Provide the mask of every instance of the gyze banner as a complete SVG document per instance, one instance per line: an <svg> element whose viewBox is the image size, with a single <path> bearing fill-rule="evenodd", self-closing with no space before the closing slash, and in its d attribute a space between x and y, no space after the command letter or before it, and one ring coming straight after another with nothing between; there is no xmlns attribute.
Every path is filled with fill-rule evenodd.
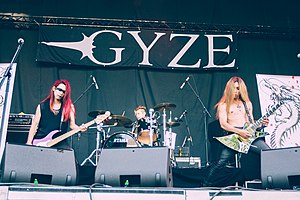
<svg viewBox="0 0 300 200"><path fill-rule="evenodd" d="M196 33L182 32L177 33L172 31L151 30L115 29L88 28L76 27L47 26L41 26L37 56L37 61L85 66L118 67L146 67L156 69L192 69L196 70L219 69L236 69L236 57L237 53L235 36L230 34L207 34L203 32Z"/></svg>

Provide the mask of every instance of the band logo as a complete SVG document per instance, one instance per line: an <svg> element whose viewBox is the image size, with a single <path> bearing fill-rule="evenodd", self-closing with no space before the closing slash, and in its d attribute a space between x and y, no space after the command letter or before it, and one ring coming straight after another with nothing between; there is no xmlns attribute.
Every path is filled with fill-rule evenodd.
<svg viewBox="0 0 300 200"><path fill-rule="evenodd" d="M94 28L71 27L49 26L41 26L39 32L39 42L37 54L37 61L85 66L118 67L146 67L156 69L193 69L197 70L202 69L236 69L236 59L237 51L235 39L235 35L226 34L222 35L199 33L175 33L172 31L150 30L114 29L113 30Z"/></svg>

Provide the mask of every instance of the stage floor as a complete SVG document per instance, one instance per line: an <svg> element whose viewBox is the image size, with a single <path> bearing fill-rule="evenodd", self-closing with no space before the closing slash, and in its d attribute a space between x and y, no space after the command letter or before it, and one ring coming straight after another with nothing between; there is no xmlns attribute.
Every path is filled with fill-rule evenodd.
<svg viewBox="0 0 300 200"><path fill-rule="evenodd" d="M58 199L69 200L94 200L99 199L112 200L116 200L120 199L125 200L131 200L135 199L140 200L188 200L211 199L249 199L284 200L300 200L300 190L277 190L253 189L262 187L251 187L246 184L247 188L237 186L221 187L202 187L203 178L207 174L207 170L194 168L173 169L173 187L113 187L105 185L94 184L95 166L84 166L79 168L79 177L78 184L74 186L62 186L38 183L39 184L27 183L4 183L6 182L0 183L0 200L54 200Z"/></svg>
<svg viewBox="0 0 300 200"><path fill-rule="evenodd" d="M20 183L16 184L6 184L2 183L0 187L0 200L52 200L56 199L73 200L101 199L110 200L116 200L120 199L125 200L131 200L135 199L140 200L188 200L211 199L254 199L283 200L281 199L290 200L300 200L300 192L291 190L263 190L240 188L203 188L171 188L173 187L165 188L132 188L110 187L102 187L95 185L94 187L88 186L69 186L67 187L63 186L24 184Z"/></svg>

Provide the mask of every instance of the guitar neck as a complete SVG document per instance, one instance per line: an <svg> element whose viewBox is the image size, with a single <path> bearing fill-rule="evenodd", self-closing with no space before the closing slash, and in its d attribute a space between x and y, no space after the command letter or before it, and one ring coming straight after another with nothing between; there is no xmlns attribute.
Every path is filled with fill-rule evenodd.
<svg viewBox="0 0 300 200"><path fill-rule="evenodd" d="M78 129L74 129L64 134L59 136L59 137L53 139L46 144L48 145L46 146L51 147L56 144L69 137L77 133L81 130L79 127ZM95 122L95 120L93 120L85 124L86 127L88 127L94 124Z"/></svg>
<svg viewBox="0 0 300 200"><path fill-rule="evenodd" d="M255 129L255 130L261 125L263 120L273 114L283 103L282 101L277 104L264 115L256 121L253 125Z"/></svg>
<svg viewBox="0 0 300 200"><path fill-rule="evenodd" d="M263 119L270 116L272 114L268 115L267 114L263 116L256 121L253 125L255 130L259 127L261 126Z"/></svg>

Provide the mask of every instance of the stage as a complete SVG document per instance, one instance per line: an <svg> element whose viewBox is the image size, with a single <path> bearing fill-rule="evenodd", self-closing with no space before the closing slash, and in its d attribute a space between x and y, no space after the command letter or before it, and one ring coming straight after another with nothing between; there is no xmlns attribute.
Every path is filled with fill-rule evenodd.
<svg viewBox="0 0 300 200"><path fill-rule="evenodd" d="M211 199L265 199L280 200L285 199L289 200L300 199L300 194L299 190L278 190L256 189L260 186L247 184L245 187L238 186L218 187L202 187L203 177L205 177L206 169L188 168L173 168L172 171L173 186L165 187L114 187L107 185L96 183L94 183L95 166L83 166L78 168L79 172L78 183L74 186L65 186L45 184L37 183L39 184L18 182L12 183L1 183L0 188L0 200L34 200L45 200L62 199L66 200L70 199L75 200L97 199L116 200L120 199L125 200L129 199L148 200L188 200Z"/></svg>
<svg viewBox="0 0 300 200"><path fill-rule="evenodd" d="M283 200L281 199L290 200L296 200L300 199L300 191L284 190L264 190L241 188L232 189L220 188L177 188L171 187L167 188L130 188L112 187L95 185L77 186L69 186L69 187L49 185L38 185L17 183L19 184L3 184L0 188L0 200L31 200L35 199L44 200L62 199L67 200L76 200L97 199L116 200L120 199L125 200L130 200L134 199L143 200L188 200L211 199L262 199Z"/></svg>
<svg viewBox="0 0 300 200"><path fill-rule="evenodd" d="M173 166L170 162L168 149L163 147L145 148L104 149L101 154L101 159L97 166L88 163L82 166L75 161L73 150L59 150L50 148L7 144L3 165L0 187L0 200L35 199L43 200L54 199L70 199L74 200L89 199L126 199L177 200L222 199L300 199L299 180L290 183L293 189L275 189L285 187L276 187L281 184L283 179L277 180L277 174L283 174L286 176L296 174L286 170L289 168L279 169L273 173L274 186L273 189L264 189L259 182L248 182L260 177L258 173L252 170L260 167L254 167L247 162L240 168L235 168L227 167L218 174L215 181L217 187L203 187L203 181L205 180L209 167L205 167L196 165L191 165L187 167ZM283 150L286 160L288 156L295 161L298 156L294 155L297 149L290 148ZM292 162L286 162L296 170L298 165L291 165ZM265 169L275 168L273 163L270 167L266 167ZM239 186L234 186L237 181ZM281 166L277 163L277 168ZM127 179L128 184L126 188Z"/></svg>

